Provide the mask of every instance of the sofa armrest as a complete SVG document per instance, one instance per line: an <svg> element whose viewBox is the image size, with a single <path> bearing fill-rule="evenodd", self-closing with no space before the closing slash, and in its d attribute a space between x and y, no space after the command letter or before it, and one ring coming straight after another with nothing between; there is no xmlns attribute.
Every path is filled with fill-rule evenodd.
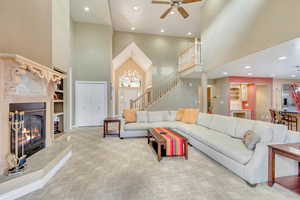
<svg viewBox="0 0 300 200"><path fill-rule="evenodd" d="M257 143L256 148L252 157L245 167L245 174L244 174L247 181L251 184L266 182L268 181L268 145L272 144L274 143ZM275 168L276 176L279 177L283 176L296 175L298 172L298 162L285 157L279 156L281 155L276 155L275 160Z"/></svg>
<svg viewBox="0 0 300 200"><path fill-rule="evenodd" d="M247 164L245 167L245 177L247 181L251 184L262 183L260 182L265 182L267 181L268 173L268 145L272 143L258 143L251 159Z"/></svg>
<svg viewBox="0 0 300 200"><path fill-rule="evenodd" d="M125 122L125 118L121 117L121 130L120 128L121 133L124 132Z"/></svg>

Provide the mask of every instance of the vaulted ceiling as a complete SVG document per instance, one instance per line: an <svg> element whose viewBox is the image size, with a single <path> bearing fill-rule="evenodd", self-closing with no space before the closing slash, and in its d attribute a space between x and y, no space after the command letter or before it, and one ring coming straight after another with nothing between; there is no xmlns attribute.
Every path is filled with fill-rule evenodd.
<svg viewBox="0 0 300 200"><path fill-rule="evenodd" d="M177 11L171 14L164 19L160 19L161 14L167 9L169 8L169 5L159 4L152 4L151 0L71 0L71 16L74 21L91 23L111 25L113 26L114 30L121 31L166 35L170 36L191 37L199 37L201 29L200 22L200 11L205 2L205 1L189 4L185 4L184 7L190 15L186 20L182 18ZM88 8L88 11L84 10Z"/></svg>
<svg viewBox="0 0 300 200"><path fill-rule="evenodd" d="M131 28L134 27L136 32L146 33L167 35L176 36L189 36L188 33L189 32L193 33L190 37L200 35L200 11L203 4L202 2L195 3L189 4L185 4L184 7L190 15L187 19L183 19L175 9L174 14L171 14L164 19L160 19L161 14L167 9L169 8L169 5L157 4L152 4L151 0L110 0L112 20L114 29L121 31L132 31ZM164 32L160 33L163 28Z"/></svg>
<svg viewBox="0 0 300 200"><path fill-rule="evenodd" d="M70 13L71 11L71 17L74 21L78 22L93 23L98 24L111 25L111 18L109 5L109 1L107 0L70 0L71 8Z"/></svg>

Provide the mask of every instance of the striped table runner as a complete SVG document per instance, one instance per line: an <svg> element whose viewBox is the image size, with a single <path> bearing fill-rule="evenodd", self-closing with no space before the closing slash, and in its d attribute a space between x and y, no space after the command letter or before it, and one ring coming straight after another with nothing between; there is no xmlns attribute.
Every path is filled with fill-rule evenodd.
<svg viewBox="0 0 300 200"><path fill-rule="evenodd" d="M185 142L185 139L181 137L182 136L176 134L176 132L166 128L154 128L154 130L162 136L166 141L166 155L169 156L184 156L185 154L185 150L184 146ZM166 134L161 134L163 132Z"/></svg>

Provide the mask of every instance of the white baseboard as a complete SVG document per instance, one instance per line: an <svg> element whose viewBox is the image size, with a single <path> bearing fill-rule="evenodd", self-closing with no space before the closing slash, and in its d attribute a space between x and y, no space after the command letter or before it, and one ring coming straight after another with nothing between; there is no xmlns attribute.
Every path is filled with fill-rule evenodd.
<svg viewBox="0 0 300 200"><path fill-rule="evenodd" d="M72 151L71 151L63 157L57 164L57 165L50 170L46 175L39 180L29 184L22 187L8 192L4 194L0 195L0 200L13 200L21 197L36 190L43 188L47 183L57 172L66 162L72 155Z"/></svg>

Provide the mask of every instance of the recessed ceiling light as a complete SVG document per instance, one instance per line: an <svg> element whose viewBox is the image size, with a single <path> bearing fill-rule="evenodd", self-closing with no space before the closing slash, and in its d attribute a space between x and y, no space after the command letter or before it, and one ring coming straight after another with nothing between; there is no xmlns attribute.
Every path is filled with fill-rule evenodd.
<svg viewBox="0 0 300 200"><path fill-rule="evenodd" d="M224 75L228 75L228 72L223 72Z"/></svg>
<svg viewBox="0 0 300 200"><path fill-rule="evenodd" d="M277 59L279 60L286 60L288 58L286 56L282 56Z"/></svg>
<svg viewBox="0 0 300 200"><path fill-rule="evenodd" d="M193 34L190 32L188 32L187 35L191 36Z"/></svg>
<svg viewBox="0 0 300 200"><path fill-rule="evenodd" d="M136 28L135 27L131 27L131 29L133 32Z"/></svg>
<svg viewBox="0 0 300 200"><path fill-rule="evenodd" d="M297 76L295 75L291 75L291 77L295 78Z"/></svg>
<svg viewBox="0 0 300 200"><path fill-rule="evenodd" d="M170 12L171 16L172 15L176 13L173 11Z"/></svg>
<svg viewBox="0 0 300 200"><path fill-rule="evenodd" d="M134 6L133 9L137 11L138 9L139 11L139 7L138 6Z"/></svg>
<svg viewBox="0 0 300 200"><path fill-rule="evenodd" d="M84 10L87 12L91 11L90 10L90 8L88 7L84 7Z"/></svg>
<svg viewBox="0 0 300 200"><path fill-rule="evenodd" d="M251 69L253 67L250 66L246 66L243 68L247 69Z"/></svg>
<svg viewBox="0 0 300 200"><path fill-rule="evenodd" d="M164 29L161 29L160 32L163 33L165 32Z"/></svg>
<svg viewBox="0 0 300 200"><path fill-rule="evenodd" d="M248 73L249 76L252 76L254 74L252 73Z"/></svg>

